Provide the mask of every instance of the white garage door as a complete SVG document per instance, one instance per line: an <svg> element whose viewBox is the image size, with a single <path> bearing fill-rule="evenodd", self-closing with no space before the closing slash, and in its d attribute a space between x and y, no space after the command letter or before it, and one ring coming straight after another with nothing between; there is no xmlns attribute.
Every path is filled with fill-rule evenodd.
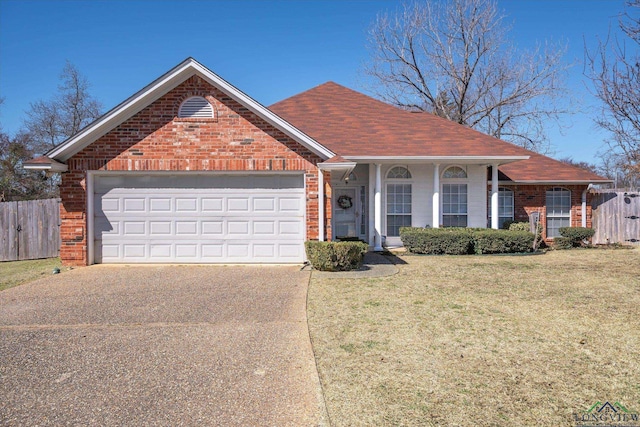
<svg viewBox="0 0 640 427"><path fill-rule="evenodd" d="M304 261L305 215L304 179L302 175L211 175L178 174L174 175L98 175L94 177L94 243L95 263L139 262L144 263L297 263Z"/></svg>

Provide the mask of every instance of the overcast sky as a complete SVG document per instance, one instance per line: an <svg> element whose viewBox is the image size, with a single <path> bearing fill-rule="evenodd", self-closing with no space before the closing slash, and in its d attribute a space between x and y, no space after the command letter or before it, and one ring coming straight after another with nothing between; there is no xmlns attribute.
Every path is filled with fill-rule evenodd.
<svg viewBox="0 0 640 427"><path fill-rule="evenodd" d="M36 1L0 0L0 94L5 100L0 110L0 121L5 132L14 133L19 129L30 103L51 97L56 90L59 75L66 61L72 62L90 81L92 94L110 109L190 55L265 106L330 80L366 93L366 80L362 73L362 65L368 60L367 31L378 13L395 10L400 3L395 1ZM617 17L624 9L624 0L499 0L498 4L514 27L509 35L518 48L529 48L548 39L566 41L569 46L566 62L576 63L569 74L569 86L583 111L566 120L564 135L553 129L551 135L556 158L572 156L576 160L597 162L597 152L602 150L604 136L592 124L595 105L583 73L584 46L595 47L598 37L605 38L610 28L617 30Z"/></svg>

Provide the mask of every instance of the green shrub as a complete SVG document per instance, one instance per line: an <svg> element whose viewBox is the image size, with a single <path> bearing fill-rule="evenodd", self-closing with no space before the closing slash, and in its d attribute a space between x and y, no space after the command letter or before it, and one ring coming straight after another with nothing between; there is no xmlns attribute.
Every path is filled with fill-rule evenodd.
<svg viewBox="0 0 640 427"><path fill-rule="evenodd" d="M511 221L505 221L503 228L507 230L514 231L525 231L529 232L531 228L530 223L525 221L521 222Z"/></svg>
<svg viewBox="0 0 640 427"><path fill-rule="evenodd" d="M553 249L563 250L566 249L570 249L574 247L574 243L573 240L567 237L555 237L553 241Z"/></svg>
<svg viewBox="0 0 640 427"><path fill-rule="evenodd" d="M368 249L368 243L347 241L343 242L332 242L306 241L305 246L308 260L315 269L322 271L346 271L359 268L362 264L363 258Z"/></svg>
<svg viewBox="0 0 640 427"><path fill-rule="evenodd" d="M505 228L511 231L521 231L530 232L531 226L529 222L525 221L520 222L512 221L506 221L505 224L509 222L508 229L506 226ZM547 247L542 237L543 227L542 223L538 222L537 228L537 232L535 238L534 242L536 251L540 247Z"/></svg>
<svg viewBox="0 0 640 427"><path fill-rule="evenodd" d="M410 252L420 254L440 254L461 255L473 253L473 238L471 229L461 228L424 228L402 227L400 230L400 237L405 248Z"/></svg>
<svg viewBox="0 0 640 427"><path fill-rule="evenodd" d="M501 230L485 229L483 230L477 230L473 232L474 244L474 250L476 254L518 253L531 252L533 249L534 235L528 231L519 231Z"/></svg>
<svg viewBox="0 0 640 427"><path fill-rule="evenodd" d="M583 242L591 238L595 234L595 230L593 229L582 227L560 227L559 231L562 237L570 240L573 247L579 247L583 245ZM555 240L559 239L556 236ZM554 244L555 247L555 241Z"/></svg>
<svg viewBox="0 0 640 427"><path fill-rule="evenodd" d="M500 229L509 230L511 225L515 223L515 221L513 220L508 220L504 221Z"/></svg>
<svg viewBox="0 0 640 427"><path fill-rule="evenodd" d="M531 228L531 226L529 222L524 221L522 222L510 222L509 226L504 228L510 231L523 231L530 232ZM538 233L538 237L541 237L542 232L543 228L542 223L539 222L538 225L537 229ZM504 223L506 224L508 221Z"/></svg>
<svg viewBox="0 0 640 427"><path fill-rule="evenodd" d="M462 255L474 253L481 254L516 253L531 252L533 249L534 235L526 231L519 231L461 228L437 228L439 229L403 227L400 231L400 236L404 246L409 252L419 254L439 254Z"/></svg>

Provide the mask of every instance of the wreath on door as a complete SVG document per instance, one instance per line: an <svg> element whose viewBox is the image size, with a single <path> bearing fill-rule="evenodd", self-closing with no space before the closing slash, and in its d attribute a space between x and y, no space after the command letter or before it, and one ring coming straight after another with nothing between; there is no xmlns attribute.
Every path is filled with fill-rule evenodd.
<svg viewBox="0 0 640 427"><path fill-rule="evenodd" d="M353 202L352 198L347 195L341 195L338 199L337 204L338 202L339 207L346 210L347 209L351 208L353 206Z"/></svg>

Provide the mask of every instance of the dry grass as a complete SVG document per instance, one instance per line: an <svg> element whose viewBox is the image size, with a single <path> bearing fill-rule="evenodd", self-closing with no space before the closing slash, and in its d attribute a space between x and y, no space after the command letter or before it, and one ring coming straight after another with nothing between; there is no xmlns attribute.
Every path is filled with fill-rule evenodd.
<svg viewBox="0 0 640 427"><path fill-rule="evenodd" d="M630 250L586 250L558 251L536 256L471 256L461 257L405 256L398 275L379 279L312 279L309 295L309 321L312 340L330 417L334 426L425 425L505 426L524 425L551 426L576 425L573 414L584 411L597 401L618 401L634 412L640 411L640 249Z"/></svg>
<svg viewBox="0 0 640 427"><path fill-rule="evenodd" d="M59 258L46 259L23 261L0 262L0 291L8 288L26 283L37 279L47 274L52 274L53 269L62 267Z"/></svg>

